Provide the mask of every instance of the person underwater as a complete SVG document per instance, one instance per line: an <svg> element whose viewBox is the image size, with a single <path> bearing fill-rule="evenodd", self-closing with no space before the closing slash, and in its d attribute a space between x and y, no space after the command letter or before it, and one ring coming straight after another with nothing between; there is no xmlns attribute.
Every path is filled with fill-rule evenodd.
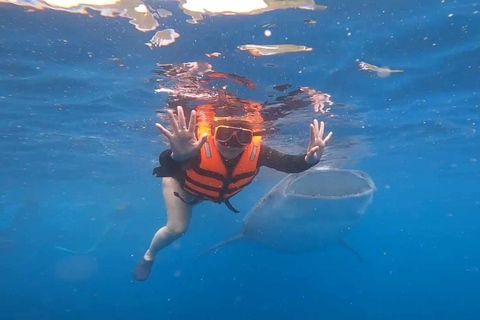
<svg viewBox="0 0 480 320"><path fill-rule="evenodd" d="M156 255L163 249L186 233L190 223L193 207L201 201L206 200L225 204L231 211L238 212L228 200L245 188L258 173L260 167L265 166L286 173L298 173L309 169L320 161L326 144L332 138L332 131L324 138L324 123L313 120L310 126L310 138L306 155L287 155L261 144L261 136L255 136L253 130L248 127L248 122L234 122L215 126L213 135L197 132L197 118L195 109L191 113L188 128L183 108L178 106L176 116L172 110L167 110L173 133L158 123L154 124L169 140L170 148L162 152L159 157L160 166L154 169L153 174L163 178L162 188L167 214L167 223L155 233L150 246L133 271L133 278L138 281L145 281L149 277Z"/></svg>

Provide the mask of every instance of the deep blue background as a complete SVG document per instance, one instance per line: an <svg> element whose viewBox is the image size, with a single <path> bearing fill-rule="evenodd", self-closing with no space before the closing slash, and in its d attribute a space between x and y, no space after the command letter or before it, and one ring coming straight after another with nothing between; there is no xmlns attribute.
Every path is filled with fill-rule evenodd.
<svg viewBox="0 0 480 320"><path fill-rule="evenodd" d="M185 24L187 17L172 5L173 17L164 21L164 27L174 27L182 36L171 46L150 50L144 45L153 34L138 32L126 19L93 17L46 10L33 13L12 5L0 4L0 319L266 319L479 319L480 255L479 140L480 35L479 5L472 1L373 1L325 1L327 11L294 10L270 12L257 16L209 17L200 25ZM130 272L165 219L160 181L150 176L159 152L166 147L153 125L156 110L165 106L165 96L155 94L153 85L146 81L157 63L205 61L205 52L221 51L224 57L208 60L217 71L240 74L257 83L257 90L248 98L264 99L271 85L285 83L312 87L331 94L334 101L347 107L340 119L325 118L306 109L298 122L291 116L279 132L295 151L306 147L309 117L321 118L334 133L334 140L354 142L346 166L369 172L379 189L361 224L348 235L348 242L365 257L362 263L340 245L315 254L283 255L252 245L238 244L197 260L199 253L240 229L242 216L282 175L263 170L255 183L231 201L243 212L234 216L225 207L208 203L197 206L189 233L159 255L150 279L145 283L132 282ZM264 44L291 43L313 47L315 51L268 57L253 57L235 48L246 43ZM358 68L355 59L406 71L383 79ZM76 255L54 249L58 245L77 251L86 250L113 220L114 226L94 253ZM111 217L116 207L127 202L131 208L121 217ZM276 23L269 38L264 37L262 24ZM304 24L304 19L317 19L316 25ZM111 58L118 57L126 64L122 67Z"/></svg>

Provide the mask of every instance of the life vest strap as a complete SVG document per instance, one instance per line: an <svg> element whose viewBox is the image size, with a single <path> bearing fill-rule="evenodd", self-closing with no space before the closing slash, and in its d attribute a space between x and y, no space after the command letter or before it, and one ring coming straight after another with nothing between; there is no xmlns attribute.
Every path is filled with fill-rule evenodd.
<svg viewBox="0 0 480 320"><path fill-rule="evenodd" d="M178 197L182 202L188 205L192 205L191 206L198 204L202 199L202 197L198 196L194 199L191 201L187 201L181 197L179 193L177 192L173 192L174 196Z"/></svg>
<svg viewBox="0 0 480 320"><path fill-rule="evenodd" d="M222 174L215 172L209 171L198 167L194 167L196 168L189 169L195 171L197 174L205 176L216 179L223 182L224 180L225 182L225 178Z"/></svg>
<svg viewBox="0 0 480 320"><path fill-rule="evenodd" d="M232 204L230 203L228 199L224 200L225 205L229 208L227 209L229 209L235 213L239 213L240 211L234 208Z"/></svg>
<svg viewBox="0 0 480 320"><path fill-rule="evenodd" d="M204 183L201 183L192 179L188 176L187 177L186 175L185 180L198 187L211 191L215 192L219 192L219 191L221 188L203 184Z"/></svg>
<svg viewBox="0 0 480 320"><path fill-rule="evenodd" d="M221 199L220 194L220 190L213 191L205 189L198 185L194 184L187 180L185 180L183 185L184 189L192 193L200 196L204 196L206 198L210 200L215 199Z"/></svg>
<svg viewBox="0 0 480 320"><path fill-rule="evenodd" d="M172 193L177 197L184 203L192 206L197 204L202 200L206 197L198 196L194 199L191 201L187 201L181 197L179 193L177 192ZM230 209L232 212L237 213L241 212L234 207L233 206L228 199L227 199L223 201L229 210ZM222 202L217 202L220 203Z"/></svg>

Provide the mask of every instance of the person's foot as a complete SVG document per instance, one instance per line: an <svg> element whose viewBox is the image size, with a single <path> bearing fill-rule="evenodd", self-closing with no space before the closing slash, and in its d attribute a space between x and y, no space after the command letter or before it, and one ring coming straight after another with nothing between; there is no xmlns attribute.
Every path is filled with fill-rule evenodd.
<svg viewBox="0 0 480 320"><path fill-rule="evenodd" d="M143 281L147 280L148 277L151 271L151 270L154 260L146 260L143 256L140 261L138 263L133 272L133 278L137 281Z"/></svg>

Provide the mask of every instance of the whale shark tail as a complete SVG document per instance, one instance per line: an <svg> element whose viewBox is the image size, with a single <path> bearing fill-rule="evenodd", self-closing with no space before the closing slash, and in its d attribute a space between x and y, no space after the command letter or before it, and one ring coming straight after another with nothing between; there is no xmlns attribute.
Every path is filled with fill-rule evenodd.
<svg viewBox="0 0 480 320"><path fill-rule="evenodd" d="M209 248L200 254L197 258L200 258L207 254L214 253L216 253L218 249L224 246L243 240L244 236L244 234L243 233L239 233L234 235L233 236L224 240Z"/></svg>

